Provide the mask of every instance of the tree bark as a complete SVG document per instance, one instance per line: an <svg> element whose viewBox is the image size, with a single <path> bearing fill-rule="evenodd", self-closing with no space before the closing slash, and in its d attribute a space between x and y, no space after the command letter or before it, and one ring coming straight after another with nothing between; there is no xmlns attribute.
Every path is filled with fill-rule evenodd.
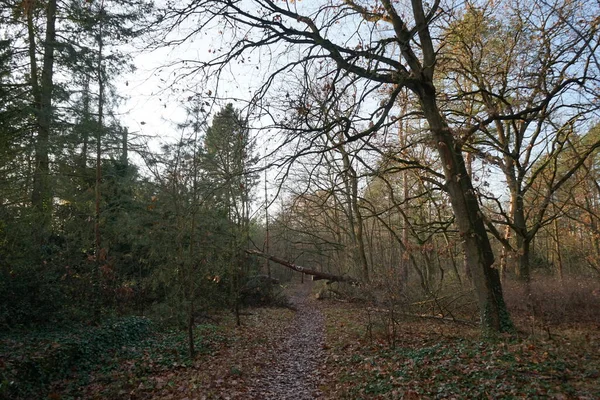
<svg viewBox="0 0 600 400"><path fill-rule="evenodd" d="M49 150L50 128L53 113L52 106L54 51L56 36L56 19L57 5L56 0L49 0L46 7L46 30L44 44L43 65L40 79L38 83L38 72L36 56L35 31L33 24L33 5L29 5L27 11L27 17L29 48L29 55L31 66L31 81L36 115L35 164L32 195L32 205L38 217L39 224L36 228L39 243L44 244L49 234L51 222L52 202L52 196L49 178L50 173L49 162Z"/></svg>
<svg viewBox="0 0 600 400"><path fill-rule="evenodd" d="M558 223L558 218L555 218L553 222L554 232L554 237L557 266L557 271L560 279L562 282L564 278L563 269L563 265L561 249L560 241L560 237Z"/></svg>
<svg viewBox="0 0 600 400"><path fill-rule="evenodd" d="M363 225L364 223L358 200L358 179L356 171L351 163L349 155L342 143L337 147L342 156L345 177L344 181L348 206L348 217L350 225L350 230L353 242L352 244L354 256L359 260L362 276L365 282L369 282L369 269L364 241Z"/></svg>
<svg viewBox="0 0 600 400"><path fill-rule="evenodd" d="M463 245L465 256L465 265L473 282L479 306L481 322L484 329L499 332L512 331L513 327L503 297L500 276L497 269L493 268L494 258L490 242L486 230L482 214L465 163L460 145L455 141L453 134L437 107L435 89L432 83L425 82L416 89L424 113L435 141L443 166L446 179L446 189L449 195Z"/></svg>
<svg viewBox="0 0 600 400"><path fill-rule="evenodd" d="M337 275L319 271L300 266L293 263L259 251L247 249L245 250L247 254L254 255L265 258L269 260L301 273L313 276L313 280L327 280L331 282L345 282L358 285L361 282L351 277L343 275Z"/></svg>
<svg viewBox="0 0 600 400"><path fill-rule="evenodd" d="M500 276L502 281L504 281L506 277L506 272L509 266L509 260L513 258L512 249L508 244L503 244L502 248L500 264ZM511 237L511 226L507 224L503 236L506 243L510 243ZM515 204L513 195L511 196L509 206L508 215L512 216L514 212L514 208Z"/></svg>
<svg viewBox="0 0 600 400"><path fill-rule="evenodd" d="M98 102L98 119L96 141L96 160L95 191L95 206L94 231L95 243L96 267L100 268L101 240L100 220L101 218L101 193L102 171L102 137L104 129L103 127L104 107L104 89L103 66L103 26L104 10L101 6L99 18L98 43L97 73L97 77L99 89Z"/></svg>
<svg viewBox="0 0 600 400"><path fill-rule="evenodd" d="M517 235L517 250L518 254L517 259L517 278L523 282L527 284L531 282L530 269L530 258L531 240L527 238Z"/></svg>
<svg viewBox="0 0 600 400"><path fill-rule="evenodd" d="M269 212L268 210L269 206L268 195L267 174L267 170L265 167L264 176L264 184L265 206L265 235L264 244L265 252L269 254L270 248L269 250L270 241L269 243L270 238L269 219ZM267 257L266 262L266 268L268 277L271 278L271 270L270 261Z"/></svg>
<svg viewBox="0 0 600 400"><path fill-rule="evenodd" d="M530 265L529 261L530 257L530 240L527 229L523 197L522 193L517 188L514 194L513 194L515 206L513 211L513 223L515 228L516 244L516 249L518 253L515 273L518 279L526 283L530 282Z"/></svg>
<svg viewBox="0 0 600 400"><path fill-rule="evenodd" d="M129 166L128 149L128 129L124 127L123 129L122 127L122 146L121 159L121 163L124 168Z"/></svg>
<svg viewBox="0 0 600 400"><path fill-rule="evenodd" d="M408 252L408 249L402 249L403 254L402 259L404 261L400 263L399 270L401 286L401 290L405 291L409 276L409 269L406 261L408 258L404 254ZM408 178L409 172L407 169L402 172L402 201L406 202L410 195ZM399 125L398 134L400 145L403 150L407 145L407 139L405 130L403 125L404 121L399 121ZM402 241L406 246L409 242L409 233L408 220L404 219L402 227ZM403 98L402 113L406 115L407 109L408 98ZM400 214L404 216L404 213Z"/></svg>

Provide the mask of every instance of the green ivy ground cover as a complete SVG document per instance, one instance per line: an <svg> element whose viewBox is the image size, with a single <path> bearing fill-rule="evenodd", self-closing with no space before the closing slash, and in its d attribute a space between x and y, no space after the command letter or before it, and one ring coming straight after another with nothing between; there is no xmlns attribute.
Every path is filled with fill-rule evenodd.
<svg viewBox="0 0 600 400"><path fill-rule="evenodd" d="M76 395L78 389L90 383L94 380L112 379L118 369L127 369L127 375L137 375L152 371L191 364L188 354L187 336L185 332L174 330L159 330L146 318L128 317L110 321L98 327L90 327L50 332L33 332L0 336L0 399L17 398L44 398L55 391ZM211 342L225 340L218 328L212 325L203 325L196 328L195 343L197 351L204 352L209 351Z"/></svg>

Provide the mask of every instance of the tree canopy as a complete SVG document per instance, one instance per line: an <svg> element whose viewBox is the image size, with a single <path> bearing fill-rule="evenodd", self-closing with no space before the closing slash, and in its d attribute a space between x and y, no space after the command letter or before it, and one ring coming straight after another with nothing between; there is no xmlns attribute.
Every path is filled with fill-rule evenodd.
<svg viewBox="0 0 600 400"><path fill-rule="evenodd" d="M115 316L145 315L165 326L185 329L190 356L197 354L197 322L214 311L232 310L241 326L244 306L280 302L271 283L291 280L300 273L330 282L320 294L362 300L376 308L470 323L474 318L485 333L513 333L524 313L504 293L522 287L528 312L540 316L543 301L534 299L535 288L547 279L597 282L600 272L600 188L598 184L600 4L578 1L543 0L409 1L385 0L178 0L156 5L145 1L0 1L0 327L6 331L72 323L98 325ZM164 106L162 127L133 120L134 103ZM150 97L135 103L136 87L152 86ZM144 64L152 55L161 60L149 73ZM283 266L271 269L257 255Z"/></svg>

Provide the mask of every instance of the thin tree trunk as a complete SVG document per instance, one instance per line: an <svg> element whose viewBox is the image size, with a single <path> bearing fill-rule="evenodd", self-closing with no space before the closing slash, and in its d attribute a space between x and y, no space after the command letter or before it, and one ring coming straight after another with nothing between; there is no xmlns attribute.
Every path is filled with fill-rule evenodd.
<svg viewBox="0 0 600 400"><path fill-rule="evenodd" d="M123 167L128 167L128 129L123 127L122 132L122 148L121 159L121 163Z"/></svg>
<svg viewBox="0 0 600 400"><path fill-rule="evenodd" d="M359 261L363 278L365 282L369 282L369 268L365 250L363 228L363 220L358 201L358 178L355 170L351 164L349 155L342 144L338 148L342 156L342 160L344 168L344 183L346 187L346 195L349 206L349 216L350 228L352 236L354 254L355 254Z"/></svg>
<svg viewBox="0 0 600 400"><path fill-rule="evenodd" d="M95 254L96 269L99 278L100 276L100 264L104 255L102 254L101 241L100 221L101 215L101 198L102 162L102 145L104 102L104 83L102 67L103 65L103 12L104 12L102 5L99 12L98 49L98 55L96 69L98 83L99 87L98 104L98 113L96 143L96 165L95 188L95 215L94 222Z"/></svg>
<svg viewBox="0 0 600 400"><path fill-rule="evenodd" d="M400 272L401 290L405 289L407 285L409 276L409 269L406 262L402 262L400 265ZM402 173L403 202L406 204L409 194L409 184L408 177L409 171L405 169ZM403 150L407 145L407 134L405 131L402 120L399 124L398 134L400 145ZM409 233L408 222L405 218L402 228L402 240L405 245L408 245L409 241ZM408 99L405 97L403 100L402 114L406 114ZM402 257L403 261L407 261L407 257Z"/></svg>
<svg viewBox="0 0 600 400"><path fill-rule="evenodd" d="M255 250L248 250L250 249L244 251L248 254L268 258L272 261L295 271L305 274L313 276L313 280L327 280L331 282L347 282L353 284L360 284L361 282L351 277L344 275L337 275L308 268L301 266L289 261Z"/></svg>
<svg viewBox="0 0 600 400"><path fill-rule="evenodd" d="M510 258L512 254L511 249L503 245L502 247L500 265L500 272L502 282L506 279L506 272L508 268L509 257ZM514 214L514 210L515 204L513 196L510 196L510 202L509 206L508 215L511 216ZM511 229L510 225L505 226L504 238L508 243L511 237Z"/></svg>
<svg viewBox="0 0 600 400"><path fill-rule="evenodd" d="M85 81L83 91L83 115L81 121L82 127L81 131L82 139L82 145L80 165L81 170L85 171L87 167L87 163L89 142L89 132L90 110L90 97L89 76Z"/></svg>
<svg viewBox="0 0 600 400"><path fill-rule="evenodd" d="M268 199L267 180L267 170L265 169L264 177L265 181L264 187L265 199L265 225L266 229L265 236L265 244L264 242L265 253L269 253L269 244L270 236L269 238L270 233L269 228L269 214L268 209L269 203ZM267 275L270 280L271 278L271 273L270 260L267 258L265 261L267 271Z"/></svg>
<svg viewBox="0 0 600 400"><path fill-rule="evenodd" d="M189 355L192 360L195 356L194 332L194 327L195 323L194 316L195 309L194 308L194 300L192 295L190 302L189 314L188 325L188 335Z"/></svg>
<svg viewBox="0 0 600 400"><path fill-rule="evenodd" d="M195 357L194 333L195 319L194 315L195 311L195 300L196 288L195 271L197 268L196 258L198 257L196 249L196 224L198 208L198 187L199 161L197 152L198 144L198 137L199 133L194 123L194 139L192 159L193 161L192 196L190 218L190 243L188 248L189 252L187 257L190 267L186 280L188 284L187 292L189 304L188 329L188 340L189 354L192 359ZM126 151L126 140L124 140L124 154ZM127 131L125 129L124 136L126 138ZM194 118L198 118L197 114Z"/></svg>
<svg viewBox="0 0 600 400"><path fill-rule="evenodd" d="M556 217L553 222L554 232L555 251L557 259L556 258L557 263L557 267L559 278L562 281L564 277L563 272L563 264L561 251L560 240L560 236L558 226L558 220Z"/></svg>
<svg viewBox="0 0 600 400"><path fill-rule="evenodd" d="M590 226L591 236L590 234L591 245L594 251L594 260L600 260L600 233L598 229L596 208L594 199L590 189L586 198L586 206L589 211L588 216L590 220ZM594 185L594 186L598 192L598 185Z"/></svg>

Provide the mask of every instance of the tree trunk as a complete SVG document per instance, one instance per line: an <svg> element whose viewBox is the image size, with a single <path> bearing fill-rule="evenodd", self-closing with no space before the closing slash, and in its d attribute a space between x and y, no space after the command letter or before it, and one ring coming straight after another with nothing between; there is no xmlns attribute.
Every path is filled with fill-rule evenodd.
<svg viewBox="0 0 600 400"><path fill-rule="evenodd" d="M274 262L284 266L295 271L305 274L313 276L313 280L327 280L331 282L347 282L353 284L360 284L360 281L348 276L344 276L332 274L315 270L297 265L293 263L268 254L255 250L245 250L246 254L255 255L266 258Z"/></svg>
<svg viewBox="0 0 600 400"><path fill-rule="evenodd" d="M94 231L95 243L96 265L99 269L99 262L101 250L101 237L100 224L101 210L100 206L101 200L101 192L102 168L101 160L102 150L103 118L104 96L104 84L102 66L103 61L102 57L103 49L102 26L103 10L101 7L100 14L98 40L97 76L99 88L98 105L98 119L96 141L96 167L95 190L95 216Z"/></svg>
<svg viewBox="0 0 600 400"><path fill-rule="evenodd" d="M508 268L509 264L509 260L512 259L512 249L507 246L508 245L503 245L502 248L500 264L500 270L501 280L504 281L506 277L506 272ZM511 216L514 214L515 202L515 198L511 194L508 215ZM507 224L505 228L504 235L504 239L508 242L510 242L511 236L511 227Z"/></svg>
<svg viewBox="0 0 600 400"><path fill-rule="evenodd" d="M195 309L194 308L194 300L193 293L190 299L188 325L188 341L189 355L191 359L194 359L195 355L194 332L195 319L194 316Z"/></svg>
<svg viewBox="0 0 600 400"><path fill-rule="evenodd" d="M121 163L124 168L129 166L128 157L128 129L124 127L123 129L122 127L122 146L121 159Z"/></svg>
<svg viewBox="0 0 600 400"><path fill-rule="evenodd" d="M46 30L44 44L43 64L40 81L38 84L38 73L36 56L35 31L33 24L33 5L29 5L27 11L27 17L29 48L29 56L31 64L31 79L36 117L35 164L32 195L32 205L38 217L39 224L36 228L38 243L44 244L49 234L51 222L52 202L52 196L49 178L50 173L49 164L49 149L50 127L53 112L52 106L54 52L56 33L55 29L57 6L56 0L49 0L46 7Z"/></svg>
<svg viewBox="0 0 600 400"><path fill-rule="evenodd" d="M264 244L265 252L268 254L270 250L269 247L270 244L269 215L268 209L269 205L268 197L267 176L267 170L265 167L264 176L264 180L265 180L264 184L265 206L265 237ZM270 261L267 257L265 265L267 271L267 275L271 280L271 272Z"/></svg>
<svg viewBox="0 0 600 400"><path fill-rule="evenodd" d="M520 193L516 193L513 195L515 204L513 218L513 223L515 227L517 250L518 254L516 258L516 270L515 272L518 279L526 283L530 282L530 240L527 235L527 230L523 198Z"/></svg>
<svg viewBox="0 0 600 400"><path fill-rule="evenodd" d="M403 255L401 263L399 267L399 271L401 286L401 290L404 291L407 285L409 276L409 269L406 261L408 258ZM408 180L409 170L402 170L402 184L403 194L402 201L406 203L409 196L409 182ZM406 148L408 140L407 139L407 133L404 128L403 121L399 121L398 134L399 142L402 149ZM409 233L408 220L404 219L402 227L402 242L407 246L409 242ZM402 98L402 108L401 110L402 114L407 114L408 96Z"/></svg>
<svg viewBox="0 0 600 400"><path fill-rule="evenodd" d="M559 278L562 282L564 277L563 270L563 266L561 250L560 241L560 237L558 225L558 220L556 217L553 222L554 232L555 249L557 260L557 270L559 277Z"/></svg>
<svg viewBox="0 0 600 400"><path fill-rule="evenodd" d="M529 239L517 235L517 249L518 255L516 259L517 261L517 275L518 279L528 284L531 280L530 273L530 264L531 242Z"/></svg>
<svg viewBox="0 0 600 400"><path fill-rule="evenodd" d="M89 134L90 110L90 97L89 76L85 81L82 95L83 97L83 108L82 112L83 114L82 118L80 122L82 125L81 133L82 137L82 143L81 158L79 166L84 174L87 168L87 164L89 141Z"/></svg>
<svg viewBox="0 0 600 400"><path fill-rule="evenodd" d="M363 224L364 223L358 201L358 178L355 170L351 164L349 155L343 144L338 147L341 154L344 167L344 181L346 192L347 201L348 201L350 229L353 243L352 243L354 258L358 258L364 282L369 282L369 269L364 242Z"/></svg>
<svg viewBox="0 0 600 400"><path fill-rule="evenodd" d="M481 320L484 330L500 332L511 331L513 327L503 298L500 277L497 269L493 268L494 258L490 242L485 227L481 211L466 168L460 145L456 142L450 129L437 107L435 88L426 82L418 86L417 91L422 109L428 122L443 164L446 181L446 187L456 217L456 221L463 244L466 267L473 282L479 306Z"/></svg>

